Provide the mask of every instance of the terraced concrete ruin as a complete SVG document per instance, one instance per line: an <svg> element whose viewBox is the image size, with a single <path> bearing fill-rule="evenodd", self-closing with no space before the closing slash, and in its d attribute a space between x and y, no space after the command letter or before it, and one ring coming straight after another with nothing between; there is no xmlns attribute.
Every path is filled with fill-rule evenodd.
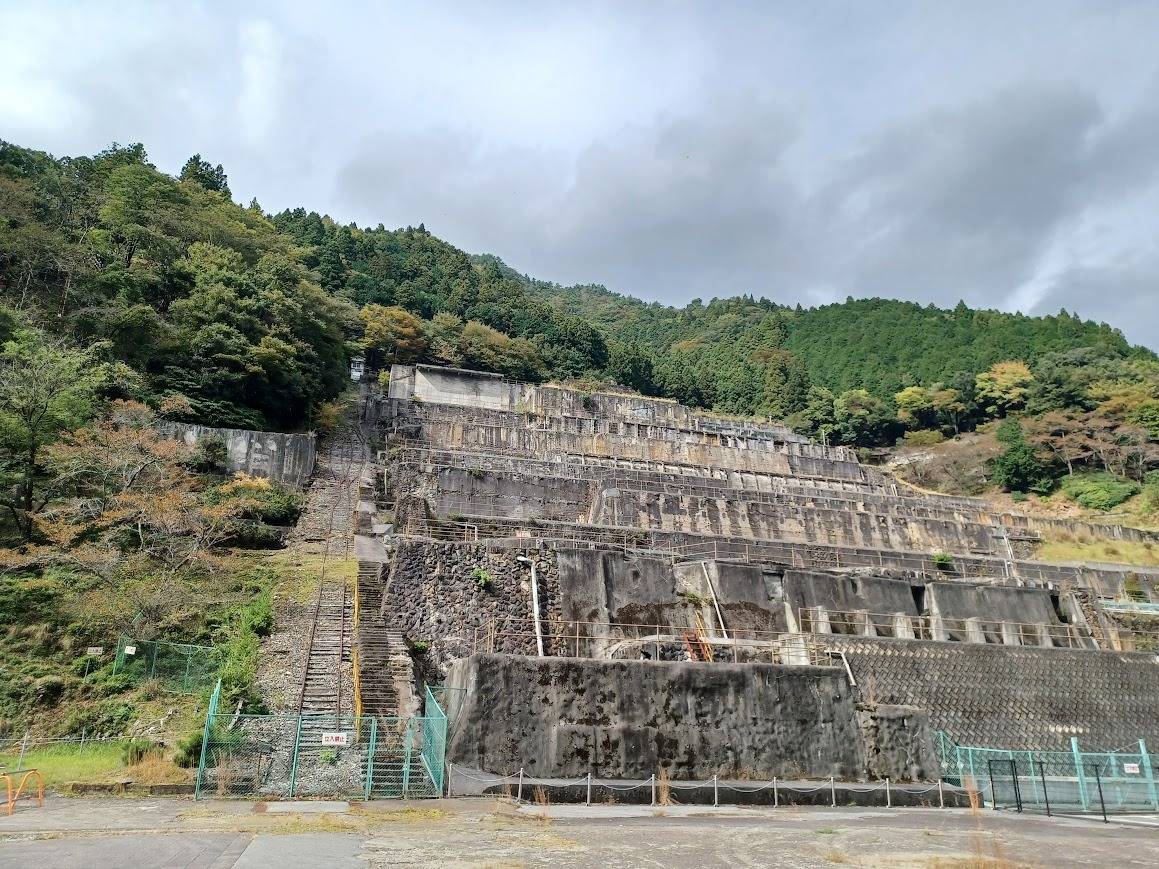
<svg viewBox="0 0 1159 869"><path fill-rule="evenodd" d="M850 449L813 444L779 425L719 420L666 400L511 382L495 375L421 366L394 366L386 389L362 407L378 462L363 480L357 527L385 543L381 563L367 556L359 573L356 674L362 715L387 716L416 714L426 685L442 683L452 724L447 759L464 770L560 777L646 778L661 769L675 778L801 776L916 781L940 779L934 734L958 743L1022 749L1115 748L1143 738L1159 746L1159 668L1148 604L1159 603L1157 571L1126 566L1046 564L1032 557L1039 535L1077 526L993 511L981 500L919 494L860 462ZM1147 532L1112 526L1083 526L1094 537L1154 540Z"/></svg>

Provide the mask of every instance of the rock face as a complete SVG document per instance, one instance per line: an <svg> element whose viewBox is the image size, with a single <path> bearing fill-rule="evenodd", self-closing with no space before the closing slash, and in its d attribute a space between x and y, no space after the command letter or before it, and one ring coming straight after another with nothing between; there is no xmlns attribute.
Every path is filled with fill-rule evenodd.
<svg viewBox="0 0 1159 869"><path fill-rule="evenodd" d="M522 767L533 776L645 778L664 768L674 779L737 778L864 777L868 758L872 756L873 774L898 780L936 775L928 726L921 714L881 714L876 730L862 730L845 674L840 668L736 664L701 665L682 663L479 655L452 664L447 684L455 689L450 712L457 723L447 752L450 762L497 772L512 773ZM880 732L882 741L866 746Z"/></svg>

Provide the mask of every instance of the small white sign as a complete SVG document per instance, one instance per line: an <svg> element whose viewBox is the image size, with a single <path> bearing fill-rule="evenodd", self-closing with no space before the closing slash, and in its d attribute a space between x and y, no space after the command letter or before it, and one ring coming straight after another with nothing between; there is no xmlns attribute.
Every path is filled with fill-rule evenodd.
<svg viewBox="0 0 1159 869"><path fill-rule="evenodd" d="M1125 774L1140 774L1140 763L1124 763L1123 768Z"/></svg>
<svg viewBox="0 0 1159 869"><path fill-rule="evenodd" d="M86 648L86 654L91 657L95 657L103 655L103 646L92 646Z"/></svg>
<svg viewBox="0 0 1159 869"><path fill-rule="evenodd" d="M138 648L134 645L126 645L123 650L124 655L135 655Z"/></svg>
<svg viewBox="0 0 1159 869"><path fill-rule="evenodd" d="M325 746L347 746L349 741L349 737L348 733L343 732L341 733L321 733L321 744Z"/></svg>

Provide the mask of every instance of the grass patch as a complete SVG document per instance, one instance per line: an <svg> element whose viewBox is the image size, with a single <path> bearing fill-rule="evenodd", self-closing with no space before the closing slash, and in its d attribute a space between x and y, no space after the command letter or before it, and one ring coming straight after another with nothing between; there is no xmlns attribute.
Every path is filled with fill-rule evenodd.
<svg viewBox="0 0 1159 869"><path fill-rule="evenodd" d="M1110 562L1146 566L1159 566L1159 545L1145 541L1128 541L1124 540L1102 541L1051 540L1046 539L1037 547L1035 555L1036 560L1052 562L1079 561Z"/></svg>
<svg viewBox="0 0 1159 869"><path fill-rule="evenodd" d="M124 741L112 741L87 744L83 746L62 745L29 750L25 756L22 768L39 770L47 787L59 787L71 781L90 782L109 781L125 777L126 768L123 762ZM0 763L9 771L15 770L19 756L18 750L0 755Z"/></svg>

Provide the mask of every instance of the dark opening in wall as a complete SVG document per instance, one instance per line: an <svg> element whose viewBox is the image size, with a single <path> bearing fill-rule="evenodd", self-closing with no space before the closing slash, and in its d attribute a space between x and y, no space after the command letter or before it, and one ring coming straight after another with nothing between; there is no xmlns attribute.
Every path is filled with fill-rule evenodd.
<svg viewBox="0 0 1159 869"><path fill-rule="evenodd" d="M911 591L914 601L917 613L922 614L926 613L925 603L926 591L926 586L922 584L911 585Z"/></svg>

